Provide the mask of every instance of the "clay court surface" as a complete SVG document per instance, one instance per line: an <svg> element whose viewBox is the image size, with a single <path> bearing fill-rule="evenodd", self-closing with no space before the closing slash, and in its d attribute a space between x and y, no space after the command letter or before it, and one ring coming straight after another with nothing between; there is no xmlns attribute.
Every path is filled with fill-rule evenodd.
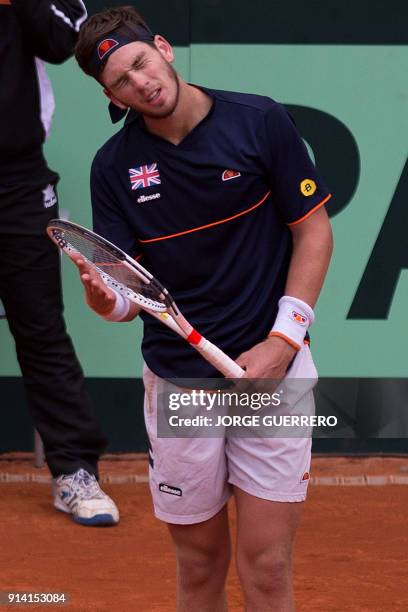
<svg viewBox="0 0 408 612"><path fill-rule="evenodd" d="M175 610L175 566L172 548L164 525L153 518L147 482L147 461L141 457L109 458L101 462L104 489L116 500L121 512L121 523L113 528L88 528L75 525L69 517L54 510L51 504L50 488L46 469L33 469L31 456L20 457L0 455L0 591L67 592L71 600L64 606L18 605L12 609L61 609L130 612L170 612ZM309 497L297 539L295 559L295 586L298 612L406 612L408 608L408 534L407 519L408 497L408 459L396 458L349 459L345 458L315 458L313 469L314 481L309 488ZM233 569L229 575L228 589L231 612L244 611L236 574ZM232 527L235 521L234 507L231 502L230 512Z"/></svg>

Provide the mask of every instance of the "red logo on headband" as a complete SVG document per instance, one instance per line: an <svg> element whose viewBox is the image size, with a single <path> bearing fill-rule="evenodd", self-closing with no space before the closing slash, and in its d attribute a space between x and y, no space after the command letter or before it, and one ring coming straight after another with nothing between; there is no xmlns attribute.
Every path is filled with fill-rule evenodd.
<svg viewBox="0 0 408 612"><path fill-rule="evenodd" d="M107 53L120 44L116 40L112 39L104 39L98 46L98 55L100 60L103 60Z"/></svg>

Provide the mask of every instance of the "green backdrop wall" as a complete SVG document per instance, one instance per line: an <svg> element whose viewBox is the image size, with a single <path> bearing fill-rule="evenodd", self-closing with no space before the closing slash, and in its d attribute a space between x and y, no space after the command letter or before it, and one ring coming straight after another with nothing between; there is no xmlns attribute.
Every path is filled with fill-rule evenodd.
<svg viewBox="0 0 408 612"><path fill-rule="evenodd" d="M317 321L313 328L313 353L321 376L341 378L404 378L408 375L406 358L408 293L408 251L404 235L408 219L407 111L408 37L407 29L408 7L405 3L359 2L351 10L348 3L315 1L310 3L251 1L250 14L247 2L179 0L135 3L154 28L176 44L176 68L186 80L216 88L250 92L271 96L288 106L335 196L330 207L335 238L335 254L317 309ZM50 166L62 174L59 188L60 206L72 220L90 227L90 210L88 180L90 164L95 151L117 129L108 122L107 103L99 86L80 72L73 59L61 66L48 66L57 102L53 131L45 150ZM87 377L104 381L141 377L140 324L110 325L98 319L84 306L80 284L71 265L63 261L63 274L67 324ZM5 380L19 376L19 369L5 320L0 321L0 376ZM90 12L121 3L117 2L87 2ZM400 394L397 404L406 407L405 393Z"/></svg>

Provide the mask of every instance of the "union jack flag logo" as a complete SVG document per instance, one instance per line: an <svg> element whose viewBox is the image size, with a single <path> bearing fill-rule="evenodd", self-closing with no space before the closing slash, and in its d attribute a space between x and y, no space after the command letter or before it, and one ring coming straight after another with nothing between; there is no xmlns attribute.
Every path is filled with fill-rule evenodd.
<svg viewBox="0 0 408 612"><path fill-rule="evenodd" d="M129 173L130 181L132 190L148 187L161 184L160 174L158 170L157 163L151 163L153 164L148 164L135 168L130 168Z"/></svg>

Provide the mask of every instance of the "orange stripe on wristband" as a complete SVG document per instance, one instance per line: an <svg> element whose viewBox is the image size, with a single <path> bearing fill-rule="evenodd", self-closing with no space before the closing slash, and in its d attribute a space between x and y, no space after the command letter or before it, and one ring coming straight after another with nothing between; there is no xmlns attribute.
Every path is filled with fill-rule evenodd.
<svg viewBox="0 0 408 612"><path fill-rule="evenodd" d="M295 343L293 340L281 333L276 331L275 331L268 333L268 337L276 336L282 339L292 347L298 351L301 348L299 344Z"/></svg>
<svg viewBox="0 0 408 612"><path fill-rule="evenodd" d="M194 329L193 329L191 333L187 336L187 340L190 344L197 345L199 344L202 338L201 334Z"/></svg>

